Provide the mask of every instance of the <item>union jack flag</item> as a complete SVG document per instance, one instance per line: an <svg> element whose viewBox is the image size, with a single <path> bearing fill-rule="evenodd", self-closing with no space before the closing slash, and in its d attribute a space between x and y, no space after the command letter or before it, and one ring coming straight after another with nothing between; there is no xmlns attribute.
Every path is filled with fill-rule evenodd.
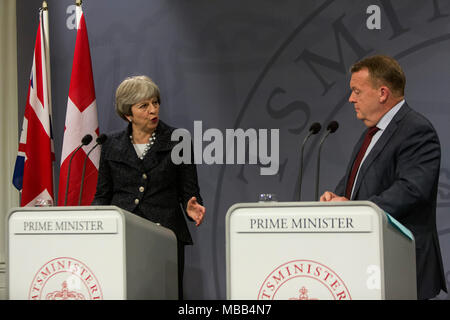
<svg viewBox="0 0 450 320"><path fill-rule="evenodd" d="M51 117L50 94L50 84L48 80L47 71L49 67L46 61L46 48L49 44L45 42L44 27L43 10L41 10L39 16L39 23L36 38L31 72L23 122L18 151L13 178L13 184L21 193L21 206L34 206L37 202L44 201L54 201L53 177L53 163L55 159L53 148L52 121Z"/></svg>

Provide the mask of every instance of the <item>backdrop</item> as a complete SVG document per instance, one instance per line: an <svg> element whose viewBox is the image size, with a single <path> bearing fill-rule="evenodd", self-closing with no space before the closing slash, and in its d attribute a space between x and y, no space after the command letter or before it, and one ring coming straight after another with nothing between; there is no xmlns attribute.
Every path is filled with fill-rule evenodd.
<svg viewBox="0 0 450 320"><path fill-rule="evenodd" d="M260 193L275 193L280 201L298 200L298 180L300 145L311 123L317 121L325 125L333 119L340 123L340 129L327 139L322 149L320 192L334 188L344 171L354 144L364 128L362 123L356 119L352 105L347 101L349 94L349 67L356 61L366 56L379 53L395 56L404 68L407 78L406 97L408 104L431 120L441 138L442 156L437 221L448 286L450 278L450 125L450 3L445 0L422 1L410 0L304 0L282 1L266 0L244 1L84 0L83 7L89 36L99 117L100 132L107 133L125 128L126 124L114 112L114 92L118 84L128 75L147 74L159 85L162 93L161 118L171 126L186 128L193 134L194 121L201 121L203 131L214 127L225 136L226 129L279 129L279 169L276 175L260 175L261 161L256 164L198 164L199 183L208 213L200 228L190 225L195 245L187 248L185 276L185 298L190 299L224 299L226 295L225 268L225 214L233 203L257 201ZM76 31L74 0L47 0L49 5L54 129L57 182ZM35 36L41 0L17 0L19 117L19 129L22 122ZM313 200L317 150L319 135L310 141L306 149L302 200ZM448 299L449 295L442 293L439 299Z"/></svg>

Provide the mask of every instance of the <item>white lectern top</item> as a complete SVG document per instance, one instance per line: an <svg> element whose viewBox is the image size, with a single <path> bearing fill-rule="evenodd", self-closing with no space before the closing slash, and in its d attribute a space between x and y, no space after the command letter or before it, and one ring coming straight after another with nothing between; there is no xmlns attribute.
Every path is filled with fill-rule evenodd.
<svg viewBox="0 0 450 320"><path fill-rule="evenodd" d="M7 276L9 284L9 299L91 300L106 299L176 299L178 295L177 272L177 254L176 237L172 231L114 206L97 206L93 207L73 207L13 208L7 218Z"/></svg>
<svg viewBox="0 0 450 320"><path fill-rule="evenodd" d="M373 203L365 201L351 201L342 203L298 202L265 202L236 204L229 209L226 219L227 267L227 298L232 299L251 299L266 300L281 299L292 300L325 299L347 300L354 299L416 299L415 247L414 240L405 228L386 214Z"/></svg>

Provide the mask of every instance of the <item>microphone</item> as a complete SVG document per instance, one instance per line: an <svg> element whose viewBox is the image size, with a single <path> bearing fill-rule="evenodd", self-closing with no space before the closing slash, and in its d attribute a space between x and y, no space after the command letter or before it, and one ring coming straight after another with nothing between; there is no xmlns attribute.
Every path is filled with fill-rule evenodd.
<svg viewBox="0 0 450 320"><path fill-rule="evenodd" d="M71 159L70 157L69 163L67 177L65 192L64 206L68 205L67 204L67 197L68 193L69 181L71 169L71 164L73 159L75 155L83 146L87 145L91 142L93 138L91 134L87 134L82 138L81 143L75 150L72 154Z"/></svg>
<svg viewBox="0 0 450 320"><path fill-rule="evenodd" d="M332 121L328 124L327 129L327 131L322 138L319 144L318 156L317 161L317 169L316 173L315 190L315 198L317 202L319 199L319 194L318 196L319 190L319 186L320 166L320 157L322 145L327 137L332 133L333 133L338 129L339 125L337 121Z"/></svg>
<svg viewBox="0 0 450 320"><path fill-rule="evenodd" d="M300 164L299 181L299 201L301 201L302 182L303 168L303 160L304 148L307 141L310 137L311 135L315 135L316 134L321 130L321 126L320 123L316 122L310 126L308 134L306 136L303 141L301 148Z"/></svg>
<svg viewBox="0 0 450 320"><path fill-rule="evenodd" d="M96 142L96 144L92 147L86 155L84 161L82 171L81 184L79 193L79 197L78 206L82 205L81 204L83 189L85 172L87 160L90 154L98 145L102 145L107 139L107 137L105 134L101 134L97 137Z"/></svg>

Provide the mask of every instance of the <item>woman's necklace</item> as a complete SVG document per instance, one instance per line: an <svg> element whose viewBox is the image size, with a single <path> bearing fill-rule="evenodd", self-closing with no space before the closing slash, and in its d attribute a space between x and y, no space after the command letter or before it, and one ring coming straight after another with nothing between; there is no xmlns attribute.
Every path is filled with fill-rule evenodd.
<svg viewBox="0 0 450 320"><path fill-rule="evenodd" d="M157 133L153 132L149 139L148 143L145 146L144 150L140 156L138 157L142 160L148 152L154 143L156 139L156 134ZM132 144L133 144L133 138L131 134L129 137Z"/></svg>

